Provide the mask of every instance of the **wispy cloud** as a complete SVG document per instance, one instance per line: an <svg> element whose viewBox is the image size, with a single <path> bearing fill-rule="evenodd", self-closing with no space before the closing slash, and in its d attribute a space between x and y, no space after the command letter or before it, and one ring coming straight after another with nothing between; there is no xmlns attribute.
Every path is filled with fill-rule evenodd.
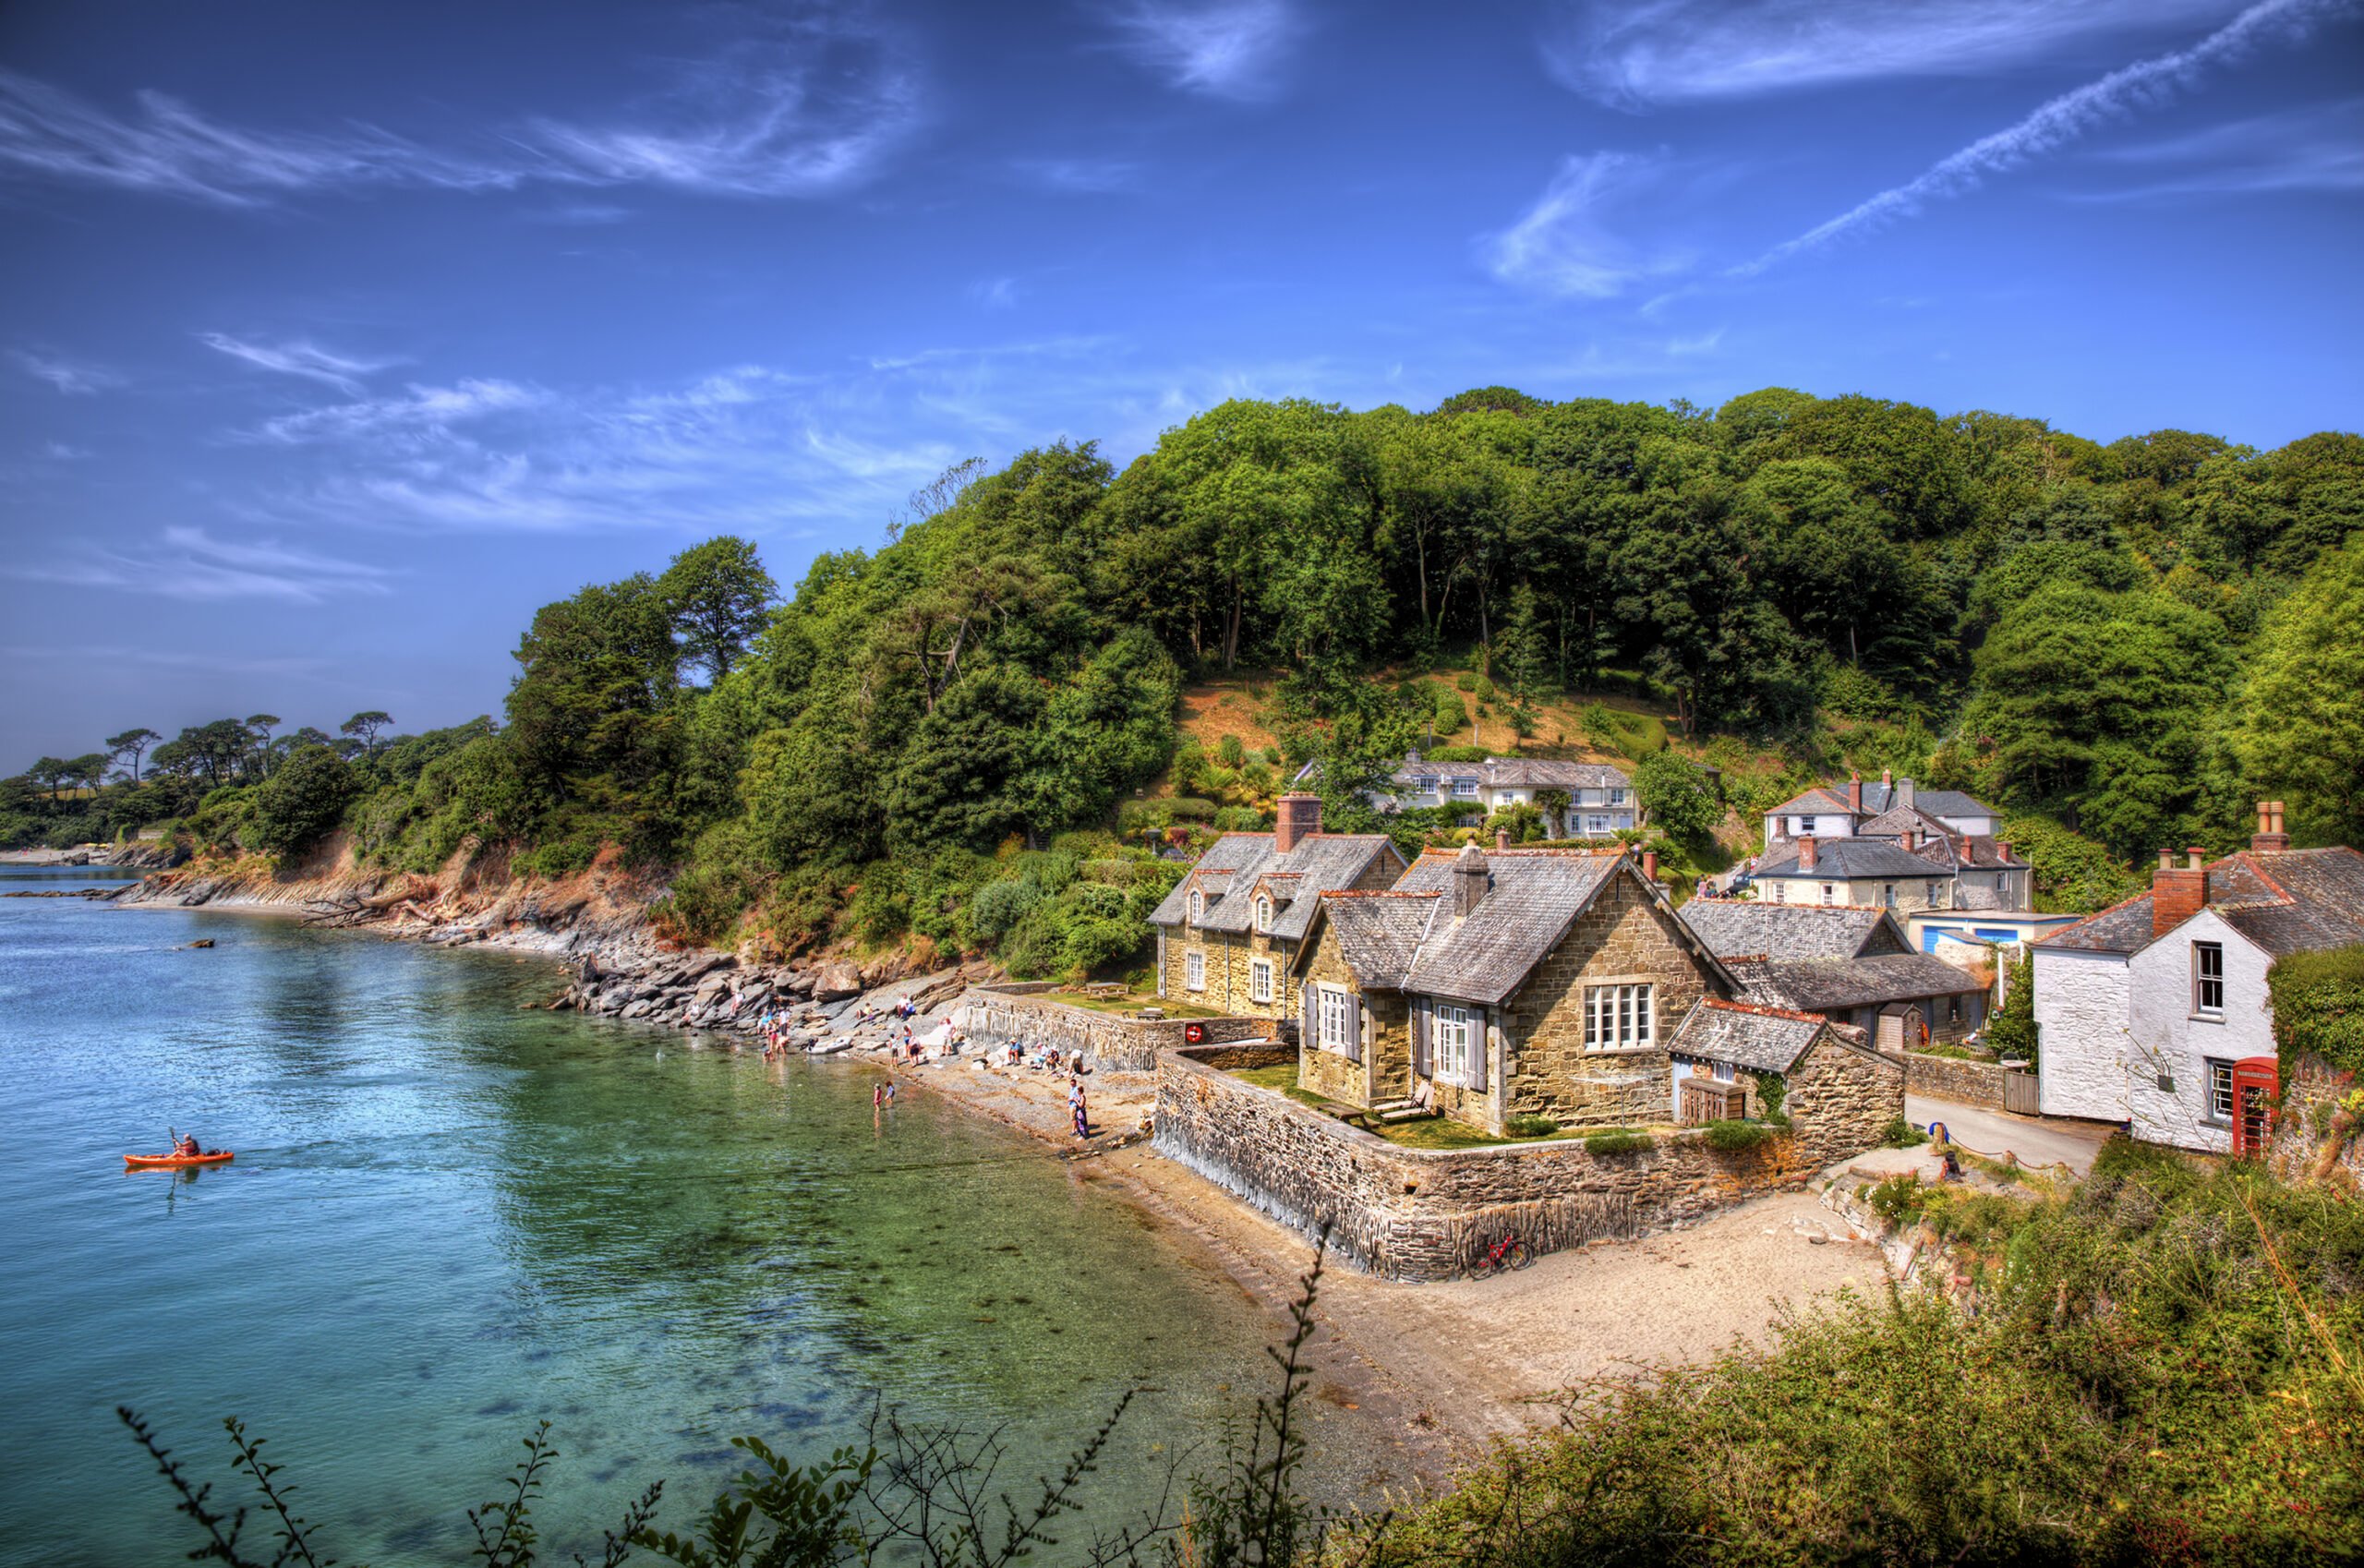
<svg viewBox="0 0 2364 1568"><path fill-rule="evenodd" d="M2308 105L2205 127L2189 133L2094 151L2096 162L2137 176L2133 183L2077 193L2085 200L2142 200L2197 195L2364 190L2364 97L2332 103Z"/></svg>
<svg viewBox="0 0 2364 1568"><path fill-rule="evenodd" d="M90 449L79 447L62 441L52 440L45 443L44 449L47 455L55 461L73 462L88 458L93 454Z"/></svg>
<svg viewBox="0 0 2364 1568"><path fill-rule="evenodd" d="M1877 194L1731 271L1734 276L1749 276L1851 234L1873 231L1920 212L1928 202L1965 194L1990 176L2016 168L2123 115L2156 104L2196 83L2208 70L2236 61L2264 42L2297 39L2328 18L2352 9L2352 0L2259 0L2225 26L2188 47L2136 62L2045 103L2017 123L1952 153L1912 180Z"/></svg>
<svg viewBox="0 0 2364 1568"><path fill-rule="evenodd" d="M357 396L363 392L361 378L387 368L391 362L369 362L337 354L306 342L267 344L240 339L219 332L198 333L200 342L221 353L259 368L319 382Z"/></svg>
<svg viewBox="0 0 2364 1568"><path fill-rule="evenodd" d="M1182 91L1244 101L1264 98L1277 90L1283 60L1303 31L1303 20L1285 0L1139 0L1112 18L1124 50Z"/></svg>
<svg viewBox="0 0 2364 1568"><path fill-rule="evenodd" d="M1537 201L1513 225L1480 239L1480 255L1490 271L1506 283L1556 296L1604 298L1617 295L1637 281L1679 271L1687 263L1680 254L1644 252L1614 232L1613 219L1639 205L1640 199L1659 183L1666 166L1663 158L1602 151L1568 157Z"/></svg>
<svg viewBox="0 0 2364 1568"><path fill-rule="evenodd" d="M268 131L229 124L158 92L138 93L136 114L116 115L23 75L0 70L0 173L149 192L230 206L256 206L301 192L401 187L474 192L543 185L595 188L644 185L735 197L806 197L843 188L867 178L921 118L917 75L889 36L816 13L778 23L771 33L683 71L674 89L629 115L601 123L544 116L486 137L476 146L436 146L368 124L311 132Z"/></svg>
<svg viewBox="0 0 2364 1568"><path fill-rule="evenodd" d="M1017 160L1009 166L1021 180L1046 189L1079 194L1104 194L1131 188L1138 183L1140 172L1139 164L1114 159L1041 158Z"/></svg>
<svg viewBox="0 0 2364 1568"><path fill-rule="evenodd" d="M92 588L159 594L200 600L266 599L313 605L340 596L388 594L393 572L269 540L247 542L217 539L202 528L174 526L163 529L153 547L142 553L94 549L51 562L11 562L0 571L19 579Z"/></svg>
<svg viewBox="0 0 2364 1568"><path fill-rule="evenodd" d="M7 356L28 374L51 384L61 392L70 395L91 395L126 385L126 378L105 368L55 354L21 349L10 349Z"/></svg>
<svg viewBox="0 0 2364 1568"><path fill-rule="evenodd" d="M373 398L270 419L257 432L262 440L290 445L368 436L399 439L406 434L430 439L453 427L495 414L525 409L544 401L545 394L508 380L464 379L447 388L414 384L399 395Z"/></svg>
<svg viewBox="0 0 2364 1568"><path fill-rule="evenodd" d="M2236 9L2236 0L1593 0L1561 6L1546 28L1541 43L1547 67L1564 86L1621 106L1729 98L1881 78L1976 74L2041 59L2057 60L2065 49L2112 35L2213 21Z"/></svg>
<svg viewBox="0 0 2364 1568"><path fill-rule="evenodd" d="M989 309L1004 309L1013 308L1019 299L1016 280L1006 275L976 280L969 287L967 293L972 301Z"/></svg>

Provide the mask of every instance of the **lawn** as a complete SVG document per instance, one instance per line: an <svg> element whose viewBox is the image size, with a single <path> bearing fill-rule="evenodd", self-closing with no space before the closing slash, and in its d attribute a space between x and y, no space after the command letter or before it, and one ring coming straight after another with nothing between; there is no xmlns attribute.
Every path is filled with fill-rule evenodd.
<svg viewBox="0 0 2364 1568"><path fill-rule="evenodd" d="M1500 1145L1512 1140L1492 1137L1440 1116L1396 1124L1374 1124L1367 1129L1400 1146L1425 1149L1456 1149ZM1278 1092L1299 1103L1318 1109L1332 1103L1298 1086L1297 1064L1290 1062L1264 1067L1234 1069L1232 1075L1256 1085Z"/></svg>

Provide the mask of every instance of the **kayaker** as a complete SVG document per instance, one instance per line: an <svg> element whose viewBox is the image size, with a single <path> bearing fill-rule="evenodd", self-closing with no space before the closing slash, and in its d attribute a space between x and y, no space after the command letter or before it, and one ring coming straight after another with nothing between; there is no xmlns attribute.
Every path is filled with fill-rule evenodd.
<svg viewBox="0 0 2364 1568"><path fill-rule="evenodd" d="M177 1138L175 1143L174 1152L176 1156L183 1158L195 1158L199 1156L202 1152L199 1142L193 1136L184 1135Z"/></svg>

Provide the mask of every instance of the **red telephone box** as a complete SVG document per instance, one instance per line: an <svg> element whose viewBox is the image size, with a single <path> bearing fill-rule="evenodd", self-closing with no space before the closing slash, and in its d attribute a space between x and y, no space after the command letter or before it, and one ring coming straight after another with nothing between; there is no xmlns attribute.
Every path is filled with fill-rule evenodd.
<svg viewBox="0 0 2364 1568"><path fill-rule="evenodd" d="M2233 1065L2232 1080L2233 1094L2232 1145L2235 1156L2262 1156L2271 1139L2274 1103L2278 1094L2278 1064L2275 1057L2262 1055L2241 1059Z"/></svg>

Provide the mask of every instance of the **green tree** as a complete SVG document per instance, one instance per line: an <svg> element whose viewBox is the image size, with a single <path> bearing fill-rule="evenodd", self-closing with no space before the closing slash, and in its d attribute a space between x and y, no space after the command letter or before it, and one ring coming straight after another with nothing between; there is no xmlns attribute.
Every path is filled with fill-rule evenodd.
<svg viewBox="0 0 2364 1568"><path fill-rule="evenodd" d="M253 847L280 858L296 855L311 848L340 824L347 808L360 791L360 783L350 765L327 748L308 745L292 754L282 766L256 790L249 832Z"/></svg>
<svg viewBox="0 0 2364 1568"><path fill-rule="evenodd" d="M253 755L255 770L259 774L269 772L273 754L271 732L284 720L275 715L257 714L248 717L244 722L254 738Z"/></svg>
<svg viewBox="0 0 2364 1568"><path fill-rule="evenodd" d="M1722 818L1723 812L1701 771L1670 747L1645 755L1634 766L1635 793L1652 823L1675 840L1689 844L1704 843Z"/></svg>
<svg viewBox="0 0 2364 1568"><path fill-rule="evenodd" d="M142 758L149 750L163 738L156 731L144 728L135 728L108 739L105 743L110 758L127 766L134 784L140 782Z"/></svg>
<svg viewBox="0 0 2364 1568"><path fill-rule="evenodd" d="M777 597L777 584L763 568L754 543L741 537L720 536L676 555L657 583L681 646L683 662L707 671L709 686L719 682L742 657L751 640L762 627Z"/></svg>
<svg viewBox="0 0 2364 1568"><path fill-rule="evenodd" d="M375 756L379 735L392 724L392 717L383 711L368 710L354 714L340 728L340 733L359 742L364 753Z"/></svg>
<svg viewBox="0 0 2364 1568"><path fill-rule="evenodd" d="M677 651L669 608L656 583L644 573L616 583L594 585L538 611L514 655L522 669L508 697L509 734L527 769L555 799L572 797L598 811L640 817L647 826L662 827L666 777L672 746Z"/></svg>
<svg viewBox="0 0 2364 1568"><path fill-rule="evenodd" d="M2261 793L2285 799L2296 831L2318 842L2364 844L2364 545L2326 554L2274 612L2257 641L2249 676L2237 707L2236 747Z"/></svg>
<svg viewBox="0 0 2364 1568"><path fill-rule="evenodd" d="M66 760L61 766L61 781L78 789L86 789L95 794L103 782L109 757L103 753L94 752Z"/></svg>

